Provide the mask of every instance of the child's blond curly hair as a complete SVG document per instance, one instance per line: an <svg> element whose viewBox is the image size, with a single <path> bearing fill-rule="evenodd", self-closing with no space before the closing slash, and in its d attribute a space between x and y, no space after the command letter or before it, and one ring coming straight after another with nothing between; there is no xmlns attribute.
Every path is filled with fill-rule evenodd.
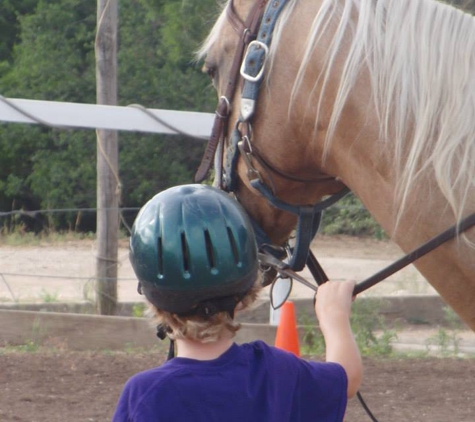
<svg viewBox="0 0 475 422"><path fill-rule="evenodd" d="M166 333L171 340L182 339L186 339L206 343L213 342L226 337L233 338L242 325L237 322L226 312L220 312L206 319L196 315L185 317L158 309L153 305L149 303L150 311L154 323L158 325L163 324L170 328L170 332ZM240 310L246 309L255 302L262 288L259 279L246 294L240 302L237 307Z"/></svg>

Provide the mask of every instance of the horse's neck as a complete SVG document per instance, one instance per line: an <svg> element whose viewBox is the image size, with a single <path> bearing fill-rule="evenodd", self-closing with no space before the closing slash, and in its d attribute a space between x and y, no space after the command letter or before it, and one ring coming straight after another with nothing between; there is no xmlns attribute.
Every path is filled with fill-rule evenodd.
<svg viewBox="0 0 475 422"><path fill-rule="evenodd" d="M378 139L376 116L367 115L363 123L351 122L351 108L342 117L346 127L354 128L350 133L348 129L337 130L330 154L333 162L339 164L333 169L356 194L375 218L393 239L405 252L409 252L454 224L456 219L447 201L435 182L433 174L429 173L418 178L408 196L403 210L399 215L396 191L398 184L397 173L394 169L392 147ZM475 330L475 249L462 240L458 238L438 248L414 264L424 276L435 288L449 305ZM466 213L475 212L475 198L470 198ZM466 233L471 242L475 242L475 228Z"/></svg>

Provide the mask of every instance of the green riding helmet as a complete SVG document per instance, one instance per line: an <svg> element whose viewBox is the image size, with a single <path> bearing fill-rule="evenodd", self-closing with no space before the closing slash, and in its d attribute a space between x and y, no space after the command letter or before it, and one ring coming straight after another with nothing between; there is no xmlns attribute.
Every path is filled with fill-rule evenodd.
<svg viewBox="0 0 475 422"><path fill-rule="evenodd" d="M140 210L133 227L130 242L130 257L132 265L139 281L139 292L145 294L148 300L159 309L182 315L202 313L205 317L223 311L233 312L235 306L253 285L257 277L258 264L256 243L252 226L245 212L238 203L223 192L210 186L193 184L174 187L157 194Z"/></svg>

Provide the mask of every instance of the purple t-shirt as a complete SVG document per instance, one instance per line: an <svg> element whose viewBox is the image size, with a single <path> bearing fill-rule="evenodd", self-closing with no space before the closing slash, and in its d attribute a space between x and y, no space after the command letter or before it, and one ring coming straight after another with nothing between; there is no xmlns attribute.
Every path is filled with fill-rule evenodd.
<svg viewBox="0 0 475 422"><path fill-rule="evenodd" d="M152 422L156 421L219 422L265 422L304 421L335 422L343 420L347 402L347 377L343 367L335 363L311 362L298 358L292 354L269 346L260 341L240 345L235 344L216 360L202 361L177 357L156 368L134 375L126 384L120 398L112 422Z"/></svg>

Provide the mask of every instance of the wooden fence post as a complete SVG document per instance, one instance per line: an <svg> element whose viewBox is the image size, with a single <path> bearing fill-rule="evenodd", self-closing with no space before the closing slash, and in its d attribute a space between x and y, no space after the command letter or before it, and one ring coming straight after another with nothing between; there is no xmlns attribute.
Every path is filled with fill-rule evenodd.
<svg viewBox="0 0 475 422"><path fill-rule="evenodd" d="M118 135L116 131L104 130L97 130L97 247L96 270L96 304L98 313L105 315L115 315L117 306L117 292L119 219L120 183L118 169ZM117 44L118 22L118 0L97 0L97 29L95 46L96 64L96 81L97 103L107 105L117 105Z"/></svg>

